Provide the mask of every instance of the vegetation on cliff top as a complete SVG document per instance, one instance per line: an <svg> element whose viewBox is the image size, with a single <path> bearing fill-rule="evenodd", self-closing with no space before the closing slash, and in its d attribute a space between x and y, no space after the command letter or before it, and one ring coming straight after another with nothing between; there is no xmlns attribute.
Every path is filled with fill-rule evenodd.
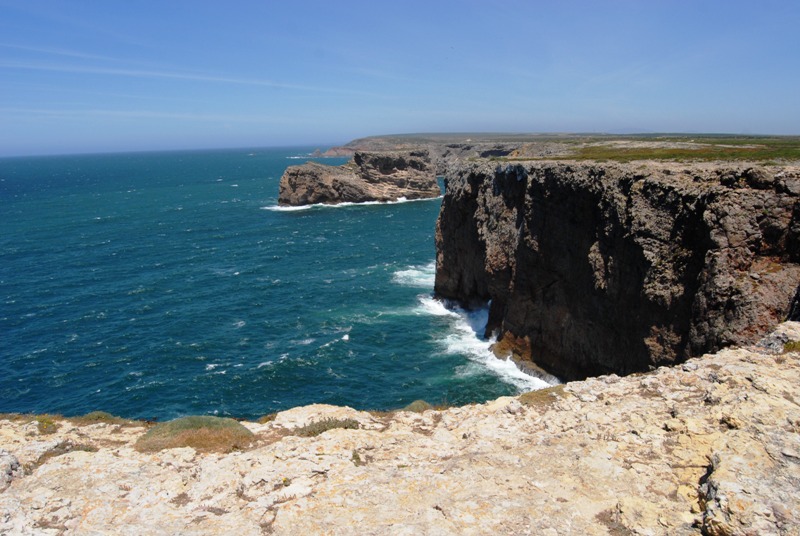
<svg viewBox="0 0 800 536"><path fill-rule="evenodd" d="M490 156L494 160L506 161L547 159L612 161L625 162L637 160L698 161L735 161L739 160L772 163L783 161L800 161L800 136L735 135L729 134L641 134L623 135L570 133L566 134L452 133L448 134L416 134L377 136L352 141L344 147L381 151L392 148L450 144L480 146L505 145L510 154ZM543 155L534 149L539 146L548 146L547 154ZM518 146L518 151L511 151L509 147Z"/></svg>
<svg viewBox="0 0 800 536"><path fill-rule="evenodd" d="M663 145L642 144L638 145L634 140L631 145L611 144L590 144L579 147L572 158L591 160L609 160L623 162L646 159L680 161L694 160L705 161L734 161L741 160L765 162L775 162L781 160L800 160L800 137L715 137L658 137L647 140ZM621 140L628 141L629 137Z"/></svg>
<svg viewBox="0 0 800 536"><path fill-rule="evenodd" d="M191 447L198 451L205 452L228 452L245 448L255 439L254 434L234 419L209 416L187 416L156 425L136 441L135 448L141 452L156 452L170 448Z"/></svg>

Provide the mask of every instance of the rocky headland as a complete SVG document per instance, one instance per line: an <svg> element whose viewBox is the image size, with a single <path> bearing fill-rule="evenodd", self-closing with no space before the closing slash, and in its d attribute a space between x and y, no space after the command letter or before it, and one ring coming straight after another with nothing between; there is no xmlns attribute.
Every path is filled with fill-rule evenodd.
<svg viewBox="0 0 800 536"><path fill-rule="evenodd" d="M729 349L640 375L609 375L476 405L438 410L373 413L320 405L291 409L261 423L240 423L253 433L252 442L230 452L208 452L188 447L143 452L137 443L151 425L110 419L90 425L71 419L0 416L0 534L235 534L239 535L362 534L722 535L800 535L800 352L800 323L788 322L757 346ZM318 435L306 438L309 423L334 423Z"/></svg>
<svg viewBox="0 0 800 536"><path fill-rule="evenodd" d="M395 201L402 198L410 200L437 197L442 194L429 157L426 151L416 150L412 151L355 152L352 160L341 166L330 166L313 162L288 167L280 181L278 203L285 206L296 206L314 204L335 204L344 202Z"/></svg>
<svg viewBox="0 0 800 536"><path fill-rule="evenodd" d="M188 431L179 427L165 444L145 441L160 426L101 414L79 417L0 415L0 534L371 534L800 535L800 321L800 266L800 170L796 141L599 139L570 136L414 136L364 138L334 151L355 158L340 168L310 164L289 168L281 181L280 204L388 201L441 195L434 175L445 175L446 191L436 231L437 255L436 294L465 306L491 304L487 331L498 336L495 353L574 381L543 390L469 406L437 409L421 404L389 413L319 405L296 408L258 420ZM724 162L706 160L720 154L732 156ZM234 426L236 441L224 441ZM763 157L745 162L741 154Z"/></svg>
<svg viewBox="0 0 800 536"><path fill-rule="evenodd" d="M533 363L564 379L579 379L608 373L627 374L676 363L733 344L751 343L790 315L800 279L800 167L750 164L688 163L641 161L627 163L570 161L488 162L484 160L452 166L445 177L446 192L436 230L437 266L435 293L469 307L491 301L488 331L498 334L497 354L511 355L524 365Z"/></svg>

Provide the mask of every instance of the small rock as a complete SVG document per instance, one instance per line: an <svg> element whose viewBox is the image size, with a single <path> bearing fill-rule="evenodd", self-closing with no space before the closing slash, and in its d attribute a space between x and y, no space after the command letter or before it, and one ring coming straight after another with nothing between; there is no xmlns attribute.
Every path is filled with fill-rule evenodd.
<svg viewBox="0 0 800 536"><path fill-rule="evenodd" d="M786 448L788 449L782 449L781 454L784 456L791 458L795 460L800 460L800 453L794 450Z"/></svg>
<svg viewBox="0 0 800 536"><path fill-rule="evenodd" d="M6 489L10 484L13 479L23 476L23 470L17 458L6 450L0 449L0 492Z"/></svg>

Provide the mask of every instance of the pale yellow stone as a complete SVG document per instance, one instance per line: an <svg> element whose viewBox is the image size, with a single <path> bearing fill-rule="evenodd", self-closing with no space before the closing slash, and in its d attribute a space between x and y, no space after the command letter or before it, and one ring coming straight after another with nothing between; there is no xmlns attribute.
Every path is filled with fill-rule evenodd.
<svg viewBox="0 0 800 536"><path fill-rule="evenodd" d="M7 489L0 493L0 534L231 534L241 536L266 534L397 535L571 534L592 535L623 534L658 535L709 534L800 534L800 462L800 381L800 357L796 354L763 354L752 348L727 350L674 368L662 368L643 376L602 378L568 384L552 405L527 407L516 396L443 411L403 412L380 416L348 408L314 405L281 412L271 423L244 423L259 440L246 452L201 454L188 447L143 455L132 447L145 428L99 424L79 428L64 420L55 435L40 435L33 422L0 421L0 448L29 469L26 475L13 474ZM291 436L293 430L325 418L357 420L360 430L335 429L311 438ZM800 339L800 323L785 323L777 329ZM63 454L65 444L76 450Z"/></svg>

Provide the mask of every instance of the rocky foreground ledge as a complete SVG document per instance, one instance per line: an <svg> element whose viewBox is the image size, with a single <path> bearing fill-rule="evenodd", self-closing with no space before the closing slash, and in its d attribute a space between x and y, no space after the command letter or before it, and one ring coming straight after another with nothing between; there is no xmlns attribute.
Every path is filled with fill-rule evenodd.
<svg viewBox="0 0 800 536"><path fill-rule="evenodd" d="M411 200L438 197L441 193L428 153L424 151L391 151L380 153L356 152L351 161L341 166L330 166L313 162L288 167L280 180L278 204L286 206L299 206L313 204L335 204L347 202L395 201L402 198Z"/></svg>
<svg viewBox="0 0 800 536"><path fill-rule="evenodd" d="M645 374L623 377L605 376L477 405L434 411L377 414L318 404L284 411L268 423L241 423L255 435L252 445L230 453L201 453L191 448L173 448L144 454L133 447L146 430L145 424L108 422L81 426L72 421L11 417L0 420L0 534L454 534L644 534L779 535L800 534L800 348L800 323L786 322L757 346L729 349ZM359 429L334 428L314 437L295 436L304 425L334 418Z"/></svg>

